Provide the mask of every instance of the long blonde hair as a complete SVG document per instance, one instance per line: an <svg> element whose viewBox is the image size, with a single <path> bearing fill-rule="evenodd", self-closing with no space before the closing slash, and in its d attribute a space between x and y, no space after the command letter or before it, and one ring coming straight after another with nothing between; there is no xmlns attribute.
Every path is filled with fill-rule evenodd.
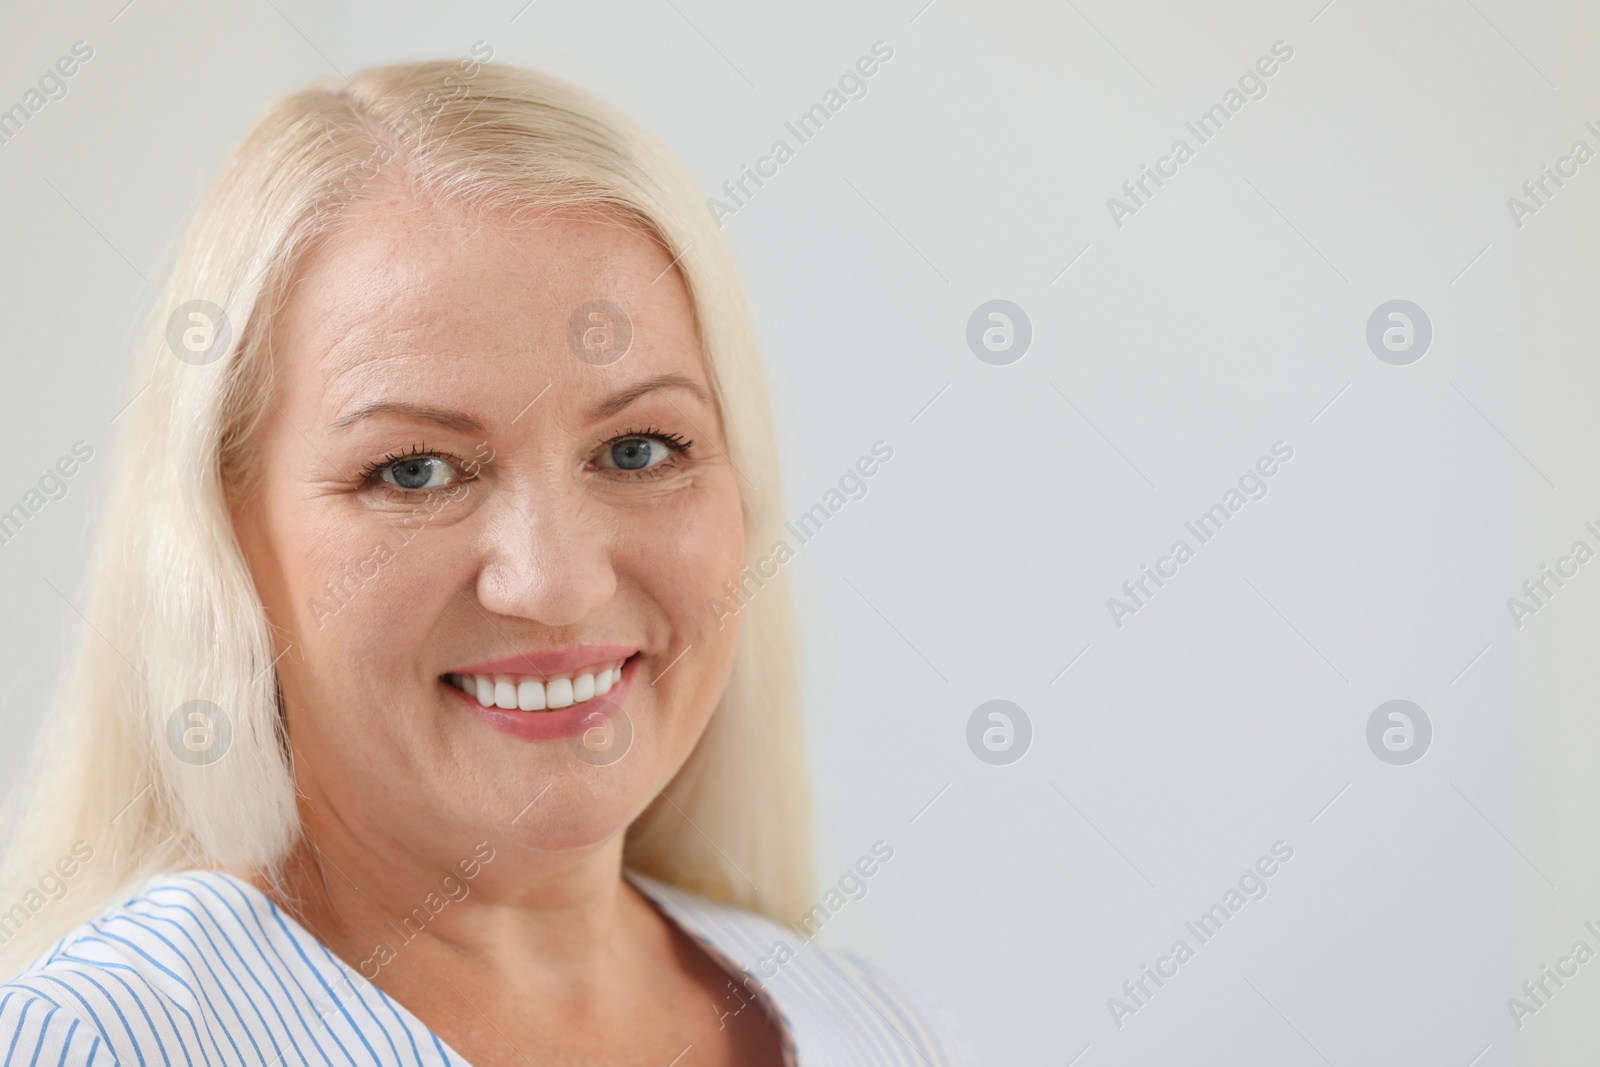
<svg viewBox="0 0 1600 1067"><path fill-rule="evenodd" d="M126 412L109 508L82 598L86 622L39 737L30 773L9 801L10 843L0 867L0 960L9 972L151 874L199 866L274 872L299 838L292 770L285 748L269 627L230 522L227 500L247 466L249 442L268 402L268 337L297 262L381 173L443 201L492 211L558 205L622 215L655 236L674 257L692 298L710 379L725 422L729 457L740 472L748 565L782 538L782 496L763 367L743 287L732 256L689 172L659 140L617 110L581 90L538 72L489 62L476 47L470 59L390 65L296 92L269 110L237 149L197 210L149 327L140 392ZM787 574L779 572L740 608L741 639L729 683L710 724L683 768L627 832L625 863L646 874L786 921L805 910L810 892L808 803L800 726L796 640ZM195 767L167 739L176 709L199 698L224 709L233 735L223 763ZM167 327L198 299L221 309L214 359L178 358ZM67 894L36 909L42 876L71 867Z"/></svg>

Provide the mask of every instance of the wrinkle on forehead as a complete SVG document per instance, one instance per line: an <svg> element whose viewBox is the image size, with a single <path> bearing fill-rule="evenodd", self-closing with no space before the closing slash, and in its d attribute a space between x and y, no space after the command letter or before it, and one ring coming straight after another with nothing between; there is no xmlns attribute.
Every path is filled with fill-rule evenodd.
<svg viewBox="0 0 1600 1067"><path fill-rule="evenodd" d="M434 353L412 352L370 355L364 358L352 358L337 369L327 378L324 393L328 407L337 411L354 398L379 392L384 384L417 373L418 365L437 371L449 362Z"/></svg>
<svg viewBox="0 0 1600 1067"><path fill-rule="evenodd" d="M323 236L300 264L291 294L292 321L279 337L295 347L298 366L308 369L300 388L315 391L308 398L332 420L359 398L399 393L412 402L431 402L440 389L466 389L480 370L505 375L509 357L525 363L528 379L543 382L560 368L586 379L607 373L596 368L571 366L566 348L567 306L599 294L626 306L636 323L635 358L678 348L693 354L699 375L706 375L692 296L654 233L616 214L548 210L505 224L478 212L396 201L366 206ZM567 227L545 248L524 249L529 230L557 230L562 222L605 225L608 230ZM556 362L541 372L541 356ZM651 251L629 238L644 238Z"/></svg>

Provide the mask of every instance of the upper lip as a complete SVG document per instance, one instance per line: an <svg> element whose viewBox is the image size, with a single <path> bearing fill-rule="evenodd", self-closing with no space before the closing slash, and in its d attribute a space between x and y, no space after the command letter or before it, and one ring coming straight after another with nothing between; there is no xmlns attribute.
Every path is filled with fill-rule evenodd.
<svg viewBox="0 0 1600 1067"><path fill-rule="evenodd" d="M629 658L640 650L637 645L585 645L549 650L524 652L501 658L460 667L449 673L480 675L501 674L534 674L546 676L572 673L578 668L603 666L616 661Z"/></svg>

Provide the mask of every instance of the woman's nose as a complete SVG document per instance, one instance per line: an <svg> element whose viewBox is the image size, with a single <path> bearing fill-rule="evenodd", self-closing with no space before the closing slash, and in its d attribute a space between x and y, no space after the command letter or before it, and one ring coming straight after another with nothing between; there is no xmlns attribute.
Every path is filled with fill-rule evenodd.
<svg viewBox="0 0 1600 1067"><path fill-rule="evenodd" d="M555 627L577 624L611 599L617 586L612 560L613 531L606 525L604 509L575 488L504 489L487 510L482 534L484 559L476 584L477 597L486 610Z"/></svg>

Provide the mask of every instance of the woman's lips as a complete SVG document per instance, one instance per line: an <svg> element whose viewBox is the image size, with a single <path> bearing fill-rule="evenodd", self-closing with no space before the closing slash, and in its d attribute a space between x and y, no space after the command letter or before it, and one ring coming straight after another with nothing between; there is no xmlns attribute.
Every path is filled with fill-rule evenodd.
<svg viewBox="0 0 1600 1067"><path fill-rule="evenodd" d="M493 702L486 707L479 692L479 675L452 674L440 679L444 689L483 721L501 731L526 740L546 740L579 736L618 714L639 666L639 656L635 653L617 665L608 665L613 679L608 690L600 693L599 672L587 667L577 675L554 675L543 680L525 675L497 675L493 683ZM517 707L503 707L509 690L517 696ZM543 710L522 710L522 705L542 706ZM463 678L475 691L470 696L463 686ZM530 683L543 687L535 698ZM564 707L550 708L550 703L564 703Z"/></svg>
<svg viewBox="0 0 1600 1067"><path fill-rule="evenodd" d="M627 659L640 651L639 645L589 645L517 654L490 661L456 668L454 673L467 674L506 674L545 677L556 675L572 676L581 670L591 670L607 664Z"/></svg>

